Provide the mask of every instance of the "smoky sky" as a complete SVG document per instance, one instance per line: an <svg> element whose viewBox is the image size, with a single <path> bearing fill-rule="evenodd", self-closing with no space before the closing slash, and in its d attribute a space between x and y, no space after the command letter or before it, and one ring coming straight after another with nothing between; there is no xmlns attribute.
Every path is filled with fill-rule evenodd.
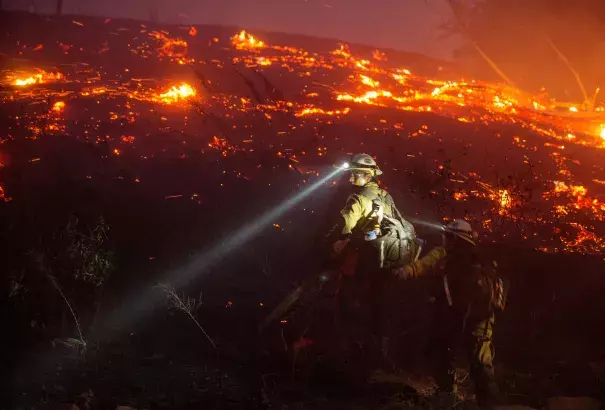
<svg viewBox="0 0 605 410"><path fill-rule="evenodd" d="M150 9L156 1L159 6L159 16L162 22L185 24L213 24L238 26L252 30L275 31L337 39L349 42L422 53L436 58L450 59L459 40L454 38L442 39L439 26L450 14L447 4L442 0L231 0L64 0L64 13L95 15L118 18L149 19ZM35 9L40 13L53 13L56 0L3 0L7 9Z"/></svg>

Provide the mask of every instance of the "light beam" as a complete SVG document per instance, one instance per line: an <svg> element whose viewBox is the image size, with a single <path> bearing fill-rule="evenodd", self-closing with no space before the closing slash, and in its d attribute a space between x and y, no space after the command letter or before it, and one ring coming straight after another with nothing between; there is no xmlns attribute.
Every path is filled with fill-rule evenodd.
<svg viewBox="0 0 605 410"><path fill-rule="evenodd" d="M143 292L139 289L136 293L127 298L127 304L110 316L96 331L100 335L107 334L107 330L118 328L130 329L133 322L140 319L163 301L164 295L153 289L153 285L160 283L169 283L176 288L180 288L186 285L192 280L199 277L211 266L221 261L223 257L235 251L259 234L265 228L272 225L279 218L326 183L348 168L343 164L320 179L265 213L255 220L241 227L225 239L206 250L200 252L189 262L178 268L172 270L163 275Z"/></svg>

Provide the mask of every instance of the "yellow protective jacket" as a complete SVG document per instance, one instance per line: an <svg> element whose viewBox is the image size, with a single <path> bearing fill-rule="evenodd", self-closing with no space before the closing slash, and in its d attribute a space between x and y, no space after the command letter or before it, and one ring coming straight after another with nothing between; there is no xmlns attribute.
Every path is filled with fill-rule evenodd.
<svg viewBox="0 0 605 410"><path fill-rule="evenodd" d="M346 205L340 212L343 219L343 223L341 235L346 236L364 236L366 230L371 229L376 222L369 220L369 216L373 213L373 200L379 198L387 199L381 201L383 211L385 216L393 217L392 199L388 192L380 188L376 182L370 182L362 187L356 187L356 191L348 197Z"/></svg>
<svg viewBox="0 0 605 410"><path fill-rule="evenodd" d="M425 275L429 272L433 270L441 263L442 263L447 255L445 248L441 247L435 247L430 251L423 257L411 263L405 267L405 278L417 278Z"/></svg>

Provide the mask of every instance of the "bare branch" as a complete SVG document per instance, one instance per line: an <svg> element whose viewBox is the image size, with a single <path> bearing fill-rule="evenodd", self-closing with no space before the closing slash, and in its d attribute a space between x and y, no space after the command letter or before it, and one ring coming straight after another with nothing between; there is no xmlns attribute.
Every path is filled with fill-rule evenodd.
<svg viewBox="0 0 605 410"><path fill-rule="evenodd" d="M590 100L587 93L579 74L573 67L571 63L568 59L560 50L546 33L542 33L545 40L550 46L557 54L561 60L562 60L573 75L582 93L584 100L584 104L590 104ZM596 92L595 97L596 99Z"/></svg>
<svg viewBox="0 0 605 410"><path fill-rule="evenodd" d="M456 6L452 0L446 0L446 1L450 7L455 18L462 30L468 38L473 45L476 50L483 58L488 64L508 85L512 87L516 87L514 83L482 49L467 28L463 23Z"/></svg>
<svg viewBox="0 0 605 410"><path fill-rule="evenodd" d="M79 322L71 305L68 300L64 294L55 277L49 274L45 275L48 279L57 290L60 294L67 305L73 317L76 324L79 338L85 352L87 345L83 337L81 329Z"/></svg>
<svg viewBox="0 0 605 410"><path fill-rule="evenodd" d="M155 286L164 292L168 300L170 307L181 311L191 318L191 319L202 332L215 350L217 348L214 342L195 318L194 314L201 304L201 296L199 300L185 296L179 297L175 289L172 285L165 283Z"/></svg>

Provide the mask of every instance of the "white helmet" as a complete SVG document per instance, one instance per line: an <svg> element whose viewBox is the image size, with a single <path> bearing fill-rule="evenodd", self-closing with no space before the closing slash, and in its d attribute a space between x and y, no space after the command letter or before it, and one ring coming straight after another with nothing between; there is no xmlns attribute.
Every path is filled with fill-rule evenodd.
<svg viewBox="0 0 605 410"><path fill-rule="evenodd" d="M472 228L470 224L466 221L461 219L455 219L444 227L444 231L448 233L452 234L469 243L473 245L476 245L475 241L476 237L476 232Z"/></svg>
<svg viewBox="0 0 605 410"><path fill-rule="evenodd" d="M351 159L349 165L349 170L358 170L369 171L373 173L373 176L377 176L382 174L382 171L378 167L375 160L369 155L364 153L356 153Z"/></svg>

